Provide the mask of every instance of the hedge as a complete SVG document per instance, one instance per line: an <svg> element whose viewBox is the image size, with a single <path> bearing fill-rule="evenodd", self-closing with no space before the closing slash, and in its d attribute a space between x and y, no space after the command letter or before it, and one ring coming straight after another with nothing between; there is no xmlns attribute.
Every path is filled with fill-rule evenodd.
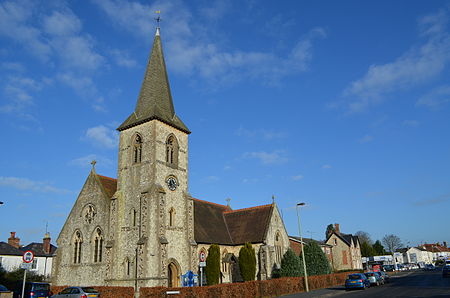
<svg viewBox="0 0 450 298"><path fill-rule="evenodd" d="M140 298L166 297L166 291L179 291L180 294L173 297L196 297L200 298L219 297L272 297L297 293L305 291L303 277L282 277L282 278L260 281L251 281L240 283L235 283L223 284L201 287L168 288L164 287L144 287L140 288ZM349 273L334 273L336 274L319 275L308 277L309 285L309 289L311 290L335 286L344 284L345 280Z"/></svg>

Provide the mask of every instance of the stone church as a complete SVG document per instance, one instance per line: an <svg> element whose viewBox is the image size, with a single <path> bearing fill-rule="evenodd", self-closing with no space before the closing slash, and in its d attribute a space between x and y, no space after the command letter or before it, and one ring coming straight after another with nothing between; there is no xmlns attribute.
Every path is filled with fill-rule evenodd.
<svg viewBox="0 0 450 298"><path fill-rule="evenodd" d="M188 191L188 138L190 131L180 118L176 115L170 89L163 53L159 27L157 28L152 49L135 109L131 114L117 129L120 133L117 179L101 176L92 168L57 239L58 250L53 269L53 285L108 286L131 286L137 290L141 287L163 286L180 287L180 276L188 271L199 272L199 254L206 253L211 244L219 244L221 256L221 283L239 281L238 264L239 249L247 242L253 243L257 257L257 279L271 279L272 269L280 264L282 256L289 246L289 239L276 203L232 211L231 206L217 204L191 197Z"/></svg>

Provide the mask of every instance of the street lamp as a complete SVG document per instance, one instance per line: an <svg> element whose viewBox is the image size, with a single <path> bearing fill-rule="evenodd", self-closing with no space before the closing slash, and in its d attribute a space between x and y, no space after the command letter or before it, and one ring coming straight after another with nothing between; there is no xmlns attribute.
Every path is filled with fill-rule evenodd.
<svg viewBox="0 0 450 298"><path fill-rule="evenodd" d="M303 206L306 204L303 202L301 203L297 203L296 207L298 222L298 227L300 239L301 249L303 264L304 275L306 292L309 292L308 279L306 268L305 255L304 251L303 240L302 236L300 219L299 212L299 206Z"/></svg>

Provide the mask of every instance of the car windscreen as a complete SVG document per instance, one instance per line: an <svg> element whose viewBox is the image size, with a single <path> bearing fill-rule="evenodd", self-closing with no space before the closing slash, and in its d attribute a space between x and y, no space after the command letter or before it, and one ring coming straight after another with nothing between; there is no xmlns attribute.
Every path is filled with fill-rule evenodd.
<svg viewBox="0 0 450 298"><path fill-rule="evenodd" d="M98 291L91 287L82 287L81 289L86 293L99 293Z"/></svg>
<svg viewBox="0 0 450 298"><path fill-rule="evenodd" d="M50 289L50 285L48 284L33 284L33 290L36 291L48 291Z"/></svg>
<svg viewBox="0 0 450 298"><path fill-rule="evenodd" d="M362 277L358 274L352 274L348 276L348 279L353 280L357 279L361 279Z"/></svg>

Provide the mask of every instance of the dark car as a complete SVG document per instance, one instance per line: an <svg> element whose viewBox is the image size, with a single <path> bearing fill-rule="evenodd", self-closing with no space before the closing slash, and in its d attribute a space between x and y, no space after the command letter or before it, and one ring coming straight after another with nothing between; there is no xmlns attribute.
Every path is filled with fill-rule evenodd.
<svg viewBox="0 0 450 298"><path fill-rule="evenodd" d="M22 298L39 298L44 297L46 298L51 296L52 294L50 288L50 284L46 283L38 282L26 282L25 285L24 297ZM22 287L23 283L21 282L17 282L14 287L13 294L13 298L20 297L22 294Z"/></svg>
<svg viewBox="0 0 450 298"><path fill-rule="evenodd" d="M383 271L379 271L380 274L383 279L384 283L389 283L390 281L390 277L387 273Z"/></svg>
<svg viewBox="0 0 450 298"><path fill-rule="evenodd" d="M354 289L356 288L365 289L369 287L370 287L370 282L366 276L364 274L360 273L349 274L345 282L345 286L346 290Z"/></svg>
<svg viewBox="0 0 450 298"><path fill-rule="evenodd" d="M396 270L395 269L394 265L383 265L383 270L388 272L392 272Z"/></svg>
<svg viewBox="0 0 450 298"><path fill-rule="evenodd" d="M88 298L93 297L97 298L100 297L100 293L98 291L91 287L70 287L63 289L60 293L53 295L52 298Z"/></svg>
<svg viewBox="0 0 450 298"><path fill-rule="evenodd" d="M450 265L445 265L442 270L442 275L443 277L447 277L450 276Z"/></svg>
<svg viewBox="0 0 450 298"><path fill-rule="evenodd" d="M5 286L1 285L0 286L0 293L3 292L10 292Z"/></svg>

